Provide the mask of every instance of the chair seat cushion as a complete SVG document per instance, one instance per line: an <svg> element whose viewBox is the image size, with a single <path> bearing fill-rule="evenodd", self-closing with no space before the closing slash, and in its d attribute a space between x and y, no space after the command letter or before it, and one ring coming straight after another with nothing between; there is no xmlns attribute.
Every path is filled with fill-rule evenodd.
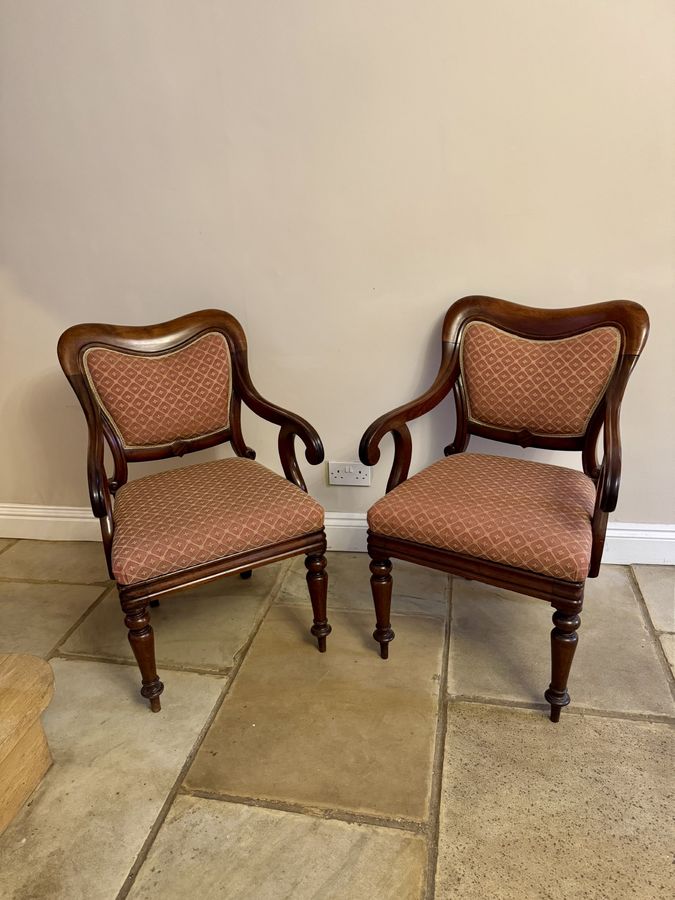
<svg viewBox="0 0 675 900"><path fill-rule="evenodd" d="M112 566L116 581L121 584L132 584L321 530L324 524L324 510L316 501L293 484L252 460L241 458L231 458L176 469L142 478L128 483L118 491L115 502Z"/></svg>
<svg viewBox="0 0 675 900"><path fill-rule="evenodd" d="M376 503L368 513L369 529L375 533L440 548L572 582L583 582L588 574L592 542L591 522L595 499L595 487L592 480L580 472L557 466L503 457L463 453L438 461L400 485Z"/></svg>

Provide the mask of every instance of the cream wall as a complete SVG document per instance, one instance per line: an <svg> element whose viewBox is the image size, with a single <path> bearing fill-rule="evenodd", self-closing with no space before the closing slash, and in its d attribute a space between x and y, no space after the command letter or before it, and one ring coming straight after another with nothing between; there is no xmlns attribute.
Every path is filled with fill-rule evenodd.
<svg viewBox="0 0 675 900"><path fill-rule="evenodd" d="M624 480L616 521L673 523L673 367L675 207L673 193L675 6L671 0L268 0L2 0L1 49L2 306L0 368L0 503L85 506L85 423L56 362L55 344L62 329L78 321L155 322L200 307L218 305L238 315L249 335L253 374L262 392L311 419L324 439L328 459L355 459L360 434L373 417L426 388L438 361L439 320L453 298L479 292L552 307L627 296L642 301L652 318L652 334L623 404ZM362 511L385 487L387 453L370 489L327 487L324 470L307 472L309 487L329 510ZM435 457L449 437L451 414L446 406L413 427L417 467ZM274 430L247 417L247 438L265 462L276 465Z"/></svg>

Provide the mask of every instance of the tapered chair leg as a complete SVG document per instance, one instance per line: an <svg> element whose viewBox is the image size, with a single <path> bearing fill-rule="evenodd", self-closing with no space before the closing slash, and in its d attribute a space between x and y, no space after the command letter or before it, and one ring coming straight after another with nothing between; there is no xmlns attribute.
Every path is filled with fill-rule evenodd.
<svg viewBox="0 0 675 900"><path fill-rule="evenodd" d="M567 682L578 640L578 636L576 632L580 625L580 616L576 613L571 613L556 609L553 618L554 627L551 632L551 647L552 673L550 685L544 696L551 706L550 720L555 723L559 722L562 708L570 704L570 697L567 688Z"/></svg>
<svg viewBox="0 0 675 900"><path fill-rule="evenodd" d="M319 652L326 652L326 637L330 634L332 629L327 620L327 595L328 577L325 570L327 564L326 557L322 554L308 554L305 559L305 565L307 569L306 577L313 609L313 624L310 631L317 639Z"/></svg>
<svg viewBox="0 0 675 900"><path fill-rule="evenodd" d="M151 711L160 712L160 696L163 691L164 686L157 674L156 668L153 630L151 626L147 607L143 606L125 610L125 624L129 630L128 638L142 676L142 687L140 692L142 696L149 700Z"/></svg>
<svg viewBox="0 0 675 900"><path fill-rule="evenodd" d="M388 645L394 639L395 635L390 622L390 610L393 580L391 576L392 562L388 559L372 559L370 566L371 576L370 580L376 615L376 628L372 636L380 645L380 654L382 659L388 659Z"/></svg>

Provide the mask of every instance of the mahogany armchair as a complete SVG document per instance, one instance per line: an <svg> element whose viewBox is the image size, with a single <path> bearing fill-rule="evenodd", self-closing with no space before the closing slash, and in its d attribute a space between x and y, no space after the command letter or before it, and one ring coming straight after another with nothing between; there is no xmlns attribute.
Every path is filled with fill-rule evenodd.
<svg viewBox="0 0 675 900"><path fill-rule="evenodd" d="M255 390L248 370L246 337L238 321L227 312L206 309L154 326L129 327L98 324L80 324L66 330L58 342L59 361L83 409L89 427L88 478L92 510L100 522L109 573L116 582L130 642L142 676L141 693L157 713L163 687L156 670L153 633L147 607L159 605L158 596L234 573L248 578L253 568L304 553L314 620L311 631L323 653L331 628L326 619L327 583L323 508L309 496L293 450L296 435L304 442L306 460L316 466L325 456L319 435L304 419L267 401ZM243 442L240 413L242 401L259 416L279 426L278 446L285 479L254 461L256 453ZM180 456L229 441L236 456L154 474L128 482L128 463ZM115 470L110 478L104 466L104 442L110 449Z"/></svg>
<svg viewBox="0 0 675 900"><path fill-rule="evenodd" d="M377 464L381 439L389 432L394 438L395 456L385 495L368 512L368 547L376 621L374 636L384 660L394 636L390 621L392 583L391 556L542 599L555 608L551 635L552 677L544 696L551 706L550 720L558 723L562 708L570 703L567 683L578 636L586 577L598 576L609 513L616 508L621 469L619 411L626 384L645 343L650 325L645 309L632 301L612 301L568 309L537 309L487 297L473 296L458 300L446 313L442 331L442 357L439 372L431 388L416 400L378 418L362 436L359 458L367 465ZM453 389L457 420L455 437L442 459L408 479L412 451L411 436L406 423L433 409ZM582 471L515 458L465 453L471 435L525 447L582 452ZM604 453L600 463L595 453L602 429Z"/></svg>

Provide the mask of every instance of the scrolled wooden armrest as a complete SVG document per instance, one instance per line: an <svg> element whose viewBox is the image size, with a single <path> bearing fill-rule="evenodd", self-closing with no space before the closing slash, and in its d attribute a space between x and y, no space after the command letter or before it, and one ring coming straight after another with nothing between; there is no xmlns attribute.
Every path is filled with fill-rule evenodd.
<svg viewBox="0 0 675 900"><path fill-rule="evenodd" d="M393 463L386 490L390 491L407 478L412 454L412 439L406 423L419 417L433 409L447 396L456 380L459 372L458 355L454 352L455 344L444 343L443 354L439 371L432 386L418 398L379 417L365 431L359 444L359 458L364 465L375 465L380 459L380 443L385 434L392 433L395 450Z"/></svg>
<svg viewBox="0 0 675 900"><path fill-rule="evenodd" d="M303 418L265 399L253 385L243 354L239 356L239 389L242 399L250 409L262 418L280 427L278 442L279 455L284 474L289 481L306 491L306 485L298 465L294 444L296 435L305 444L305 458L312 465L317 465L324 461L324 450L322 442L316 430Z"/></svg>
<svg viewBox="0 0 675 900"><path fill-rule="evenodd" d="M98 411L94 409L94 417L89 422L89 439L87 465L88 482L90 499L93 514L99 519L109 518L112 522L112 503L109 482L104 463L104 440L102 428Z"/></svg>
<svg viewBox="0 0 675 900"><path fill-rule="evenodd" d="M613 512L617 505L621 474L621 446L619 426L619 404L613 398L609 398L606 410L603 428L603 443L604 453L598 480L598 506L605 513Z"/></svg>

